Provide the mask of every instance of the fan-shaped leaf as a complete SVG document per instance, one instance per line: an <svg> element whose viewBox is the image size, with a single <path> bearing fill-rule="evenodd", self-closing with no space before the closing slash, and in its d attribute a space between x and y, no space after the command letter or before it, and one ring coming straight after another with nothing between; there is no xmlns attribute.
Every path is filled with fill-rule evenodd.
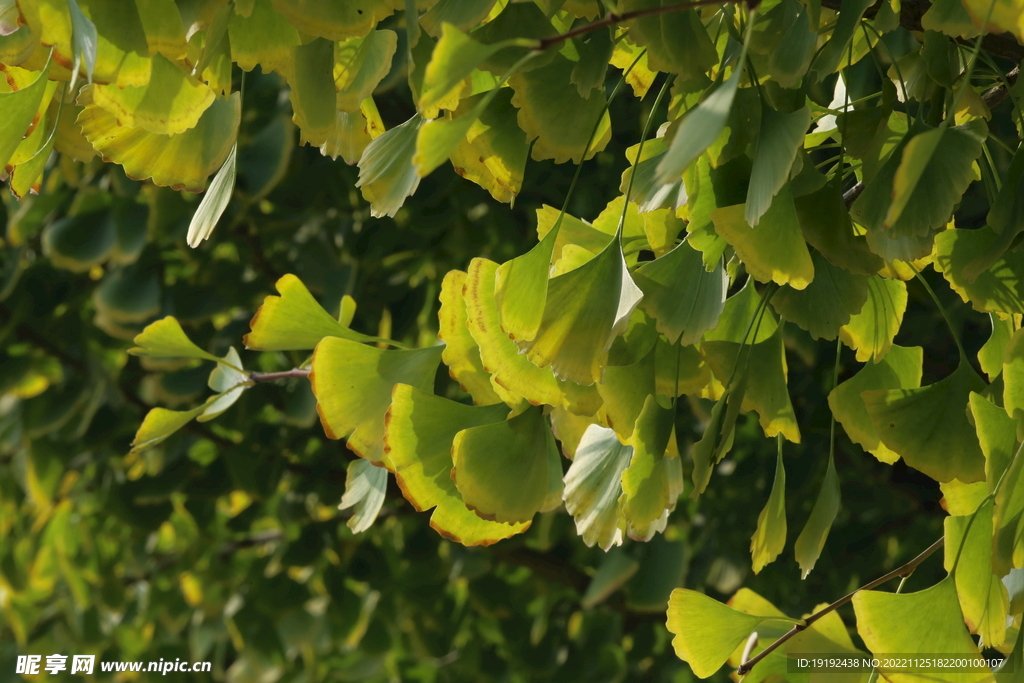
<svg viewBox="0 0 1024 683"><path fill-rule="evenodd" d="M806 105L793 113L782 113L770 108L764 110L761 115L761 125L744 210L744 221L754 228L771 206L774 198L790 178L791 169L798 150L802 148L804 139L811 122L811 109Z"/></svg>
<svg viewBox="0 0 1024 683"><path fill-rule="evenodd" d="M475 27L488 16L497 0L439 0L430 10L420 18L420 24L429 35L440 38L445 23L450 24L462 31L466 31Z"/></svg>
<svg viewBox="0 0 1024 683"><path fill-rule="evenodd" d="M274 9L271 0L254 0L250 14L244 16L236 11L230 17L227 28L232 60L245 71L252 71L258 64L264 73L275 71L290 79L294 60L293 49L302 44L298 32L284 17Z"/></svg>
<svg viewBox="0 0 1024 683"><path fill-rule="evenodd" d="M497 423L466 428L455 435L451 450L454 465L451 476L466 505L483 519L509 524L529 523L537 512L547 511L557 506L561 496L561 462L553 436L540 408L533 407L519 415Z"/></svg>
<svg viewBox="0 0 1024 683"><path fill-rule="evenodd" d="M309 35L322 37L332 41L338 41L367 35L372 28L396 11L404 8L403 0L348 0L340 3L333 0L272 0L275 10L285 16L290 24L301 32Z"/></svg>
<svg viewBox="0 0 1024 683"><path fill-rule="evenodd" d="M347 520L347 525L353 533L360 533L368 529L376 519L384 501L387 482L387 470L366 460L359 459L348 464L345 490L339 505L339 509L355 508L353 515Z"/></svg>
<svg viewBox="0 0 1024 683"><path fill-rule="evenodd" d="M1016 443L1016 424L1014 419L1008 415L1006 410L994 404L988 399L977 393L971 393L969 401L969 406L982 451L986 459L986 471L987 485L984 489L985 493L994 492L998 481L1012 461Z"/></svg>
<svg viewBox="0 0 1024 683"><path fill-rule="evenodd" d="M203 350L192 342L183 331L179 323L174 317L169 316L147 326L142 333L135 337L134 343L138 346L129 350L130 354L154 358L192 358L219 361L217 357Z"/></svg>
<svg viewBox="0 0 1024 683"><path fill-rule="evenodd" d="M393 31L385 29L370 31L366 36L335 43L333 76L337 93L337 107L339 111L354 112L358 110L362 101L372 95L373 91L390 70L393 56L397 48L397 34Z"/></svg>
<svg viewBox="0 0 1024 683"><path fill-rule="evenodd" d="M852 272L867 275L875 275L884 265L882 259L870 251L866 238L862 235L855 235L841 193L836 185L828 184L815 192L794 198L798 219L804 239L834 265Z"/></svg>
<svg viewBox="0 0 1024 683"><path fill-rule="evenodd" d="M652 394L647 399L637 420L633 434L633 454L628 467L622 474L622 494L620 498L620 506L627 523L626 533L632 538L643 541L649 541L657 531L663 531L669 514L675 509L676 503L683 490L683 475L681 462L672 442L675 409L660 406Z"/></svg>
<svg viewBox="0 0 1024 683"><path fill-rule="evenodd" d="M939 382L919 388L866 391L862 395L880 440L890 449L904 458L908 465L923 472L937 481L947 482L954 478L966 483L984 480L984 456L980 448L977 437L965 414L970 392L984 390L985 384L966 362L962 361L954 373Z"/></svg>
<svg viewBox="0 0 1024 683"><path fill-rule="evenodd" d="M588 546L598 545L606 551L614 545L621 545L626 521L620 516L619 501L622 490L622 474L628 467L633 454L633 448L622 444L612 430L592 424L585 432L578 446L571 466L565 476L564 498L567 510L575 519L577 532Z"/></svg>
<svg viewBox="0 0 1024 683"><path fill-rule="evenodd" d="M321 153L334 159L341 155L346 164L352 165L357 163L370 142L385 132L384 125L373 99L368 97L361 105L360 110L352 113L338 111L333 130L325 143L320 146Z"/></svg>
<svg viewBox="0 0 1024 683"><path fill-rule="evenodd" d="M964 275L964 269L976 258L985 252L1000 237L992 231L985 229L973 230L953 229L940 232L935 239L935 265L942 273L951 286L965 302L970 302L974 309L981 312L1024 313L1024 259L1012 254L1004 255L970 282Z"/></svg>
<svg viewBox="0 0 1024 683"><path fill-rule="evenodd" d="M491 376L483 368L479 348L467 326L466 302L463 293L467 275L461 271L453 270L446 274L441 285L438 336L446 343L442 355L442 360L449 369L449 373L460 385L462 389L471 395L476 405L489 405L502 402L503 398L498 395L497 390L505 391L498 385L492 384ZM510 399L515 398L506 393Z"/></svg>
<svg viewBox="0 0 1024 683"><path fill-rule="evenodd" d="M629 21L626 25L633 42L647 49L649 66L652 70L679 74L680 80L685 81L702 76L716 64L718 59L714 46L697 11L686 10L654 14ZM669 5L671 0L625 0L618 4L618 12L627 12Z"/></svg>
<svg viewBox="0 0 1024 683"><path fill-rule="evenodd" d="M415 192L419 184L420 178L412 161L416 150L417 133L423 121L418 114L404 123L384 133L368 144L359 162L359 179L355 186L360 188L364 197L371 204L371 215L375 217L394 216L407 198Z"/></svg>
<svg viewBox="0 0 1024 683"><path fill-rule="evenodd" d="M851 323L851 318L862 310L869 295L869 278L834 266L816 251L811 257L815 275L814 280L801 291L787 286L781 287L773 297L770 303L783 319L790 321L807 331L816 339L835 339L842 327Z"/></svg>
<svg viewBox="0 0 1024 683"><path fill-rule="evenodd" d="M189 411L174 411L161 408L154 408L149 411L138 430L132 443L132 451L137 452L154 446L160 443L184 426L203 411L205 405Z"/></svg>
<svg viewBox="0 0 1024 683"><path fill-rule="evenodd" d="M14 152L22 141L29 129L33 124L47 88L48 82L45 71L42 71L31 84L11 92L0 92L0 106L5 114L0 119L0 167L6 166Z"/></svg>
<svg viewBox="0 0 1024 683"><path fill-rule="evenodd" d="M336 88L333 75L335 54L334 44L324 39L317 39L293 48L293 63L288 75L293 113L293 121L300 127L300 143L320 146L327 142L335 128L338 113Z"/></svg>
<svg viewBox="0 0 1024 683"><path fill-rule="evenodd" d="M317 409L327 437L334 439L346 438L348 448L360 456L375 463L385 462L383 442L385 414L391 402L391 392L395 384L405 383L425 391L431 389L442 346L406 351L379 349L336 337L326 337L316 346L309 377L317 403Z"/></svg>
<svg viewBox="0 0 1024 683"><path fill-rule="evenodd" d="M796 541L793 552L802 572L801 578L805 580L819 558L831 528L840 508L841 500L841 489L833 458L830 453L825 476L807 522Z"/></svg>
<svg viewBox="0 0 1024 683"><path fill-rule="evenodd" d="M577 88L579 95L584 98L589 98L593 90L603 87L606 77L607 69L615 48L611 29L594 31L587 42L580 45L580 59L573 68L570 80Z"/></svg>
<svg viewBox="0 0 1024 683"><path fill-rule="evenodd" d="M856 357L859 362L865 362L873 358L876 363L887 353L892 346L893 340L900 328L907 303L907 295L906 286L902 281L874 275L867 279L867 298L859 313L854 314L847 323L843 325L839 332L840 337L844 344L856 350Z"/></svg>
<svg viewBox="0 0 1024 683"><path fill-rule="evenodd" d="M655 393L655 351L653 344L647 354L634 364L619 366L608 366L605 372L604 381L595 385L603 401L597 413L600 422L614 431L621 441L629 443L634 430L634 426L643 409L646 399Z"/></svg>
<svg viewBox="0 0 1024 683"><path fill-rule="evenodd" d="M752 537L750 546L754 573L756 574L768 564L775 560L784 548L787 534L787 526L785 510L785 471L782 452L782 441L779 437L775 475L769 499L759 514L756 531Z"/></svg>
<svg viewBox="0 0 1024 683"><path fill-rule="evenodd" d="M422 86L417 103L418 111L427 112L445 102L456 87L488 58L498 51L510 46L520 44L519 40L506 40L488 44L482 44L471 38L452 24L443 24L441 36L433 50L430 60L425 69Z"/></svg>
<svg viewBox="0 0 1024 683"><path fill-rule="evenodd" d="M232 147L222 166L215 176L209 188L205 193L191 221L187 235L187 241L190 247L198 247L201 242L209 238L232 197L235 187L237 142Z"/></svg>
<svg viewBox="0 0 1024 683"><path fill-rule="evenodd" d="M180 12L174 0L135 0L138 13L146 38L150 54L160 53L173 61L184 60L187 55L187 44L185 30Z"/></svg>
<svg viewBox="0 0 1024 683"><path fill-rule="evenodd" d="M759 320L754 319L762 297L757 292L753 278L748 277L740 291L727 298L717 326L704 334L704 341L730 341L738 344L746 341L750 343L759 343L770 338L778 328L778 324L773 313L766 306Z"/></svg>
<svg viewBox="0 0 1024 683"><path fill-rule="evenodd" d="M404 496L421 512L434 508L430 524L440 535L465 545L488 545L526 530L530 522L509 525L485 520L467 508L451 477L453 440L460 431L474 427L504 422L509 410L503 404L483 407L469 407L399 383L394 389L386 423L385 452Z"/></svg>
<svg viewBox="0 0 1024 683"><path fill-rule="evenodd" d="M465 136L450 154L450 160L459 175L476 183L488 191L495 200L511 204L521 190L528 153L525 135L516 123L516 110L511 103L512 91L503 87L469 128ZM476 97L462 101L454 114L460 117L465 115L475 103Z"/></svg>

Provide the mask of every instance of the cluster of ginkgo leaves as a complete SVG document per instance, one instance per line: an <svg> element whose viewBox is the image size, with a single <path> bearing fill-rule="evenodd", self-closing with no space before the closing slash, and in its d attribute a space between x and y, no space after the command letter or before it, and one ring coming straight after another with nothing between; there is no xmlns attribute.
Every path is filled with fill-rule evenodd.
<svg viewBox="0 0 1024 683"><path fill-rule="evenodd" d="M1024 152L1013 151L1021 134L990 131L989 84L1011 100L1022 129L1015 91L999 61L982 50L982 31L1024 34L1024 14L1010 1L940 0L924 14L914 48L884 64L885 36L899 25L899 3L885 2L867 19L868 3L773 0L755 6L649 0L508 2L492 0L234 0L22 0L0 2L0 159L16 197L38 190L53 151L78 162L100 155L133 178L204 194L188 234L192 246L209 237L234 193L242 106L232 69L273 71L285 78L301 142L359 167L358 187L375 216L395 216L425 176L447 162L499 202L514 202L529 158L582 165L605 147L613 135L608 102L628 89L640 99L659 84L643 133L629 151L619 195L591 221L548 206L537 212L537 246L505 264L478 257L442 280L438 345L415 348L350 330L356 303L346 298L337 317L322 308L296 276L284 276L253 319L246 349L313 353L291 376L308 374L324 431L361 457L349 467L344 506L357 508L349 526L365 530L378 515L389 475L441 535L467 545L489 545L525 531L537 514L565 505L585 543L608 549L628 537L645 542L661 531L683 492L699 497L732 447L739 415L750 410L779 449L774 484L750 543L755 573L780 556L786 540L784 443L802 439L787 385L785 325L854 349L863 368L828 394L833 416L854 442L884 463L900 460L941 484L949 514L945 534L947 580L907 595L862 591L853 598L859 634L871 652L974 654L996 647L1024 659L1021 625L1024 559L1024 255L1019 251L1024 224ZM680 588L667 607L676 650L700 677L763 651L749 675L753 682L785 670L787 652L856 652L835 614L797 621L748 591L726 605ZM931 266L966 302L992 319L991 338L978 356L980 376L962 347L955 372L922 387L922 348L894 345L907 305L906 282ZM215 361L209 401L189 411L152 409L136 435L133 456L155 446L192 420L214 420L264 377L246 370L234 349L221 359L193 344L173 317L139 327L136 355ZM819 497L794 549L805 576L815 566L840 505L840 477L830 452ZM387 131L372 97L402 49L416 114ZM676 446L677 406L683 396L715 401L701 439L687 455ZM958 226L953 215L968 191L979 191L990 206L984 226ZM72 222L50 229L45 239L55 259L87 226ZM442 362L472 403L433 395L434 378ZM878 63L874 90L845 76L865 59ZM101 259L133 254L114 228ZM807 628L775 650L779 623ZM993 148L1013 154L1008 170L993 162ZM607 93L610 66L623 73Z"/></svg>

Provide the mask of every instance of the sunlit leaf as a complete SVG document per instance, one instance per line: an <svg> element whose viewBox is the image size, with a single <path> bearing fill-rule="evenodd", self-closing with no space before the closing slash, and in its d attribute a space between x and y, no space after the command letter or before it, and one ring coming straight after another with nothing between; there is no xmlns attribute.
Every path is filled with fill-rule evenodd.
<svg viewBox="0 0 1024 683"><path fill-rule="evenodd" d="M209 238L230 201L235 189L237 142L232 147L222 166L215 176L209 188L205 193L191 221L186 239L190 247L198 247L201 242Z"/></svg>
<svg viewBox="0 0 1024 683"><path fill-rule="evenodd" d="M403 0L348 0L342 4L331 0L272 0L274 9L285 16L290 24L303 33L336 41L365 36L373 27L396 11L404 8Z"/></svg>
<svg viewBox="0 0 1024 683"><path fill-rule="evenodd" d="M861 312L869 296L869 278L834 266L816 251L812 256L815 277L813 281L800 291L787 286L781 287L773 297L770 303L783 319L794 323L811 334L812 338L832 340L840 334L841 328L851 323L851 319ZM871 322L880 323L877 317Z"/></svg>
<svg viewBox="0 0 1024 683"><path fill-rule="evenodd" d="M1011 462L1016 448L1016 422L1007 412L980 394L972 393L969 400L969 407L981 448L986 458L986 474L987 484L984 488L985 492L995 492L997 483Z"/></svg>
<svg viewBox="0 0 1024 683"><path fill-rule="evenodd" d="M335 43L333 76L337 93L337 107L340 111L353 112L358 110L362 101L371 95L373 91L390 70L393 57L397 48L397 35L393 30L371 30L366 36Z"/></svg>
<svg viewBox="0 0 1024 683"><path fill-rule="evenodd" d="M0 167L6 166L14 152L22 141L26 133L33 124L47 88L48 80L42 71L30 85L11 92L0 92L0 107L4 112L4 116L0 118Z"/></svg>
<svg viewBox="0 0 1024 683"><path fill-rule="evenodd" d="M530 522L509 525L485 520L467 508L451 477L452 461L452 444L456 434L465 429L502 422L509 412L504 404L484 407L470 407L424 392L404 384L397 384L393 392L392 402L386 421L385 452L404 496L421 512L435 508L431 516L431 527L447 538L465 545L488 545L526 530Z"/></svg>
<svg viewBox="0 0 1024 683"><path fill-rule="evenodd" d="M1024 332L1017 330L1007 344L1004 354L1003 380L1004 384L1003 399L1005 409L1010 416L1024 424Z"/></svg>
<svg viewBox="0 0 1024 683"><path fill-rule="evenodd" d="M183 60L187 54L187 44L185 30L180 12L174 0L135 0L139 16L146 38L150 54L160 53L172 61Z"/></svg>
<svg viewBox="0 0 1024 683"><path fill-rule="evenodd" d="M404 203L406 198L415 192L421 180L412 161L416 148L417 133L423 121L418 114L404 123L384 133L368 144L359 161L359 179L355 186L361 189L363 196L371 204L371 215L375 217L394 216Z"/></svg>
<svg viewBox="0 0 1024 683"><path fill-rule="evenodd" d="M986 251L992 243L1000 238L993 231L984 229L975 230L953 229L940 232L935 239L935 266L964 301L970 303L975 310L983 312L1024 313L1024 260L1013 254L1008 254L999 259L972 281L964 277L964 270L973 260Z"/></svg>
<svg viewBox="0 0 1024 683"><path fill-rule="evenodd" d="M880 441L903 458L912 467L939 481L949 481L954 478L967 483L984 479L984 456L978 443L977 435L967 419L966 409L970 392L984 390L985 384L968 364L962 361L950 376L926 387L866 391L862 395Z"/></svg>
<svg viewBox="0 0 1024 683"><path fill-rule="evenodd" d="M620 506L627 523L626 533L632 538L643 541L650 540L656 531L663 531L669 514L674 510L677 500L683 489L683 474L680 458L669 445L673 435L674 409L661 407L654 396L648 396L641 413L637 420L632 441L633 453L628 467L622 472L622 494L620 498Z"/></svg>
<svg viewBox="0 0 1024 683"><path fill-rule="evenodd" d="M553 498L550 494L551 481L561 478L561 460L553 436L540 408L534 407L508 420L464 429L456 434L450 450L454 465L451 476L466 505L483 519L509 524L529 523L536 513L553 509L560 501L560 496Z"/></svg>
<svg viewBox="0 0 1024 683"><path fill-rule="evenodd" d="M854 376L838 385L828 396L829 405L836 419L843 427L850 439L883 462L894 463L900 456L879 439L878 432L862 397L862 392L880 390L906 390L919 387L922 373L923 351L921 347L904 347L893 345L883 358L871 360Z"/></svg>
<svg viewBox="0 0 1024 683"><path fill-rule="evenodd" d="M486 189L496 201L512 203L521 190L528 153L525 135L518 127L516 120L516 109L511 105L511 89L501 89L494 99L468 129L465 136L449 155L456 173ZM454 115L462 116L476 103L476 96L462 100Z"/></svg>
<svg viewBox="0 0 1024 683"><path fill-rule="evenodd" d="M577 531L587 546L597 545L606 551L613 546L622 544L626 521L620 515L619 500L622 490L622 474L628 467L633 454L633 447L622 444L612 430L592 424L585 432L577 448L572 464L565 476L564 498L567 511L574 517Z"/></svg>
<svg viewBox="0 0 1024 683"><path fill-rule="evenodd" d="M68 5L72 26L72 47L76 64L80 63L84 66L87 79L92 82L93 75L96 63L98 38L95 24L83 14L76 0L68 0Z"/></svg>
<svg viewBox="0 0 1024 683"><path fill-rule="evenodd" d="M439 0L430 10L420 18L420 24L427 33L435 37L440 37L445 23L451 24L462 31L467 31L478 25L491 12L496 0Z"/></svg>
<svg viewBox="0 0 1024 683"><path fill-rule="evenodd" d="M334 439L346 438L348 448L360 456L375 463L385 462L383 443L385 414L391 402L391 391L395 384L404 383L425 391L431 389L442 346L413 350L383 350L338 337L326 337L316 345L309 377L317 402L317 409L327 437Z"/></svg>
<svg viewBox="0 0 1024 683"><path fill-rule="evenodd" d="M324 310L301 281L294 275L288 274L280 278L274 285L281 296L268 295L250 322L250 332L243 337L243 343L247 349L266 351L297 350L311 350L325 337L340 337L359 342L377 341L377 338L355 332Z"/></svg>
<svg viewBox="0 0 1024 683"><path fill-rule="evenodd" d="M346 164L352 165L358 162L369 143L385 131L383 122L372 98L367 98L361 105L359 111L352 113L337 111L334 128L327 140L320 148L321 153L334 159L341 155Z"/></svg>
<svg viewBox="0 0 1024 683"><path fill-rule="evenodd" d="M609 63L624 72L629 69L626 79L636 97L643 98L653 85L657 72L649 67L646 51L631 41L627 35L624 39L617 40Z"/></svg>
<svg viewBox="0 0 1024 683"><path fill-rule="evenodd" d="M274 9L271 0L254 0L250 14L244 16L236 11L230 17L227 28L232 60L244 71L252 71L258 64L264 73L275 71L290 78L294 56L293 49L299 46L301 42L298 32L283 16Z"/></svg>
<svg viewBox="0 0 1024 683"><path fill-rule="evenodd" d="M169 316L147 326L143 332L134 339L136 347L128 350L130 354L155 358L192 358L218 361L217 357L201 349L190 340L174 317Z"/></svg>
<svg viewBox="0 0 1024 683"><path fill-rule="evenodd" d="M770 108L765 109L761 115L761 124L744 211L744 219L749 226L756 227L761 219L773 204L773 199L789 179L791 168L797 152L802 146L805 135L810 125L811 111L807 105L792 113L782 113Z"/></svg>
<svg viewBox="0 0 1024 683"><path fill-rule="evenodd" d="M655 352L653 345L644 357L632 364L620 366L608 366L605 370L604 381L595 385L603 402L597 413L600 422L613 430L623 443L630 443L636 421L643 409L646 401L655 391Z"/></svg>
<svg viewBox="0 0 1024 683"><path fill-rule="evenodd" d="M496 393L501 387L492 383L490 374L484 371L478 346L467 327L467 317L466 304L463 292L467 275L463 271L454 270L448 272L443 279L440 296L441 305L438 313L439 325L438 337L446 343L442 355L442 360L449 369L449 375L459 383L461 388L472 396L475 405L489 405L501 402L503 398Z"/></svg>
<svg viewBox="0 0 1024 683"><path fill-rule="evenodd" d="M149 411L138 430L131 444L133 451L139 451L159 444L191 421L203 411L204 405L189 411L173 411L162 408L154 408Z"/></svg>
<svg viewBox="0 0 1024 683"><path fill-rule="evenodd" d="M767 306L758 321L755 317L761 297L756 288L753 278L748 277L742 288L732 296L727 298L717 326L705 333L704 341L721 341L759 343L769 339L775 332L778 326L775 316Z"/></svg>
<svg viewBox="0 0 1024 683"><path fill-rule="evenodd" d="M472 71L493 54L511 45L518 44L515 40L502 41L491 44L483 44L471 38L452 24L444 24L442 28L441 36L434 48L431 58L425 69L422 86L417 103L418 110L426 112L439 105Z"/></svg>
<svg viewBox="0 0 1024 683"><path fill-rule="evenodd" d="M779 439L775 475L769 499L759 514L755 533L752 537L750 547L754 574L758 573L781 554L786 542L787 528L785 509L785 485L786 479L782 451L782 440Z"/></svg>
<svg viewBox="0 0 1024 683"><path fill-rule="evenodd" d="M384 501L387 481L387 470L366 460L359 459L349 463L346 477L345 490L339 505L339 509L356 508L346 524L353 533L360 533L367 530L375 521Z"/></svg>
<svg viewBox="0 0 1024 683"><path fill-rule="evenodd" d="M625 24L634 43L647 48L649 66L652 70L678 74L683 81L701 76L717 63L718 56L698 13L694 9L655 14L632 20ZM618 12L626 12L669 5L671 0L624 0L618 3Z"/></svg>
<svg viewBox="0 0 1024 683"><path fill-rule="evenodd" d="M906 286L902 281L874 275L867 279L867 299L859 312L851 316L850 320L840 328L839 335L844 344L856 351L856 357L859 362L866 362L872 358L876 363L890 350L894 338L901 326L907 303L907 293Z"/></svg>

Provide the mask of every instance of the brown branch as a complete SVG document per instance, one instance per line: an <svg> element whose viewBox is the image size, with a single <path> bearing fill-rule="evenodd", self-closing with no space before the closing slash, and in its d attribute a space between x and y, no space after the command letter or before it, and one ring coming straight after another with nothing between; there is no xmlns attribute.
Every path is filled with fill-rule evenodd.
<svg viewBox="0 0 1024 683"><path fill-rule="evenodd" d="M620 13L610 13L604 18L594 22L571 30L565 33L538 40L538 49L543 51L552 46L568 39L577 37L598 29L634 19L674 12L706 6L724 4L731 2L737 3L744 2L751 8L756 7L761 0L694 0L687 2L679 2L673 4Z"/></svg>
<svg viewBox="0 0 1024 683"><path fill-rule="evenodd" d="M1019 74L1019 66L1013 69L1004 76L1004 83L991 88L982 95L982 99L990 110L1007 98L1010 94L1006 84L1013 86Z"/></svg>
<svg viewBox="0 0 1024 683"><path fill-rule="evenodd" d="M908 576L926 559L943 546L944 538L938 540L910 561L879 578L855 590L817 612L813 614L801 623L794 625L792 629L772 643L754 657L742 664L737 670L737 674L742 676L750 672L755 665L784 643L829 613L851 601L858 592L875 588L894 578Z"/></svg>
<svg viewBox="0 0 1024 683"><path fill-rule="evenodd" d="M290 370L277 372L253 372L249 373L249 380L256 383L270 382L276 380L293 378L298 377L308 377L310 373L310 368L294 368Z"/></svg>

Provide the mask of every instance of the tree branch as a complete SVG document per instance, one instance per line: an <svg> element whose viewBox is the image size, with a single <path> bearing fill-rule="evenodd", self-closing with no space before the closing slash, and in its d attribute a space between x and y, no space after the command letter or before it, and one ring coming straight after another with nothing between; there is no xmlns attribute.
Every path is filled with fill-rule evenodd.
<svg viewBox="0 0 1024 683"><path fill-rule="evenodd" d="M737 674L742 676L748 673L759 662L784 643L829 613L851 601L858 592L865 590L870 590L894 578L907 576L911 573L926 559L943 546L945 538L939 538L936 542L910 561L879 578L855 590L808 617L803 623L795 625L790 630L748 661L744 662L737 670Z"/></svg>
<svg viewBox="0 0 1024 683"><path fill-rule="evenodd" d="M249 373L249 380L255 383L271 382L276 380L293 378L298 377L308 377L310 373L310 369L306 368L294 368L290 370L277 372L253 372Z"/></svg>

